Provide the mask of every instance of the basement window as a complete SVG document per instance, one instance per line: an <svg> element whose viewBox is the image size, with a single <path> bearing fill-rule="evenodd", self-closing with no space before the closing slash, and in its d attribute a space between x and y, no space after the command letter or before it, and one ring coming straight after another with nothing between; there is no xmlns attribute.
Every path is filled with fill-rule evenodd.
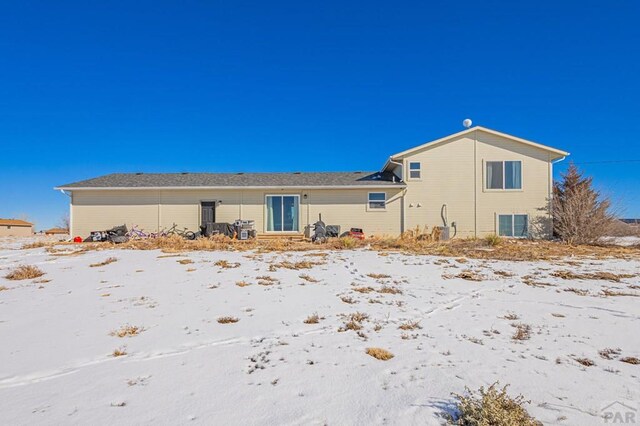
<svg viewBox="0 0 640 426"><path fill-rule="evenodd" d="M416 180L421 178L421 163L419 162L410 162L409 165L409 179L416 179Z"/></svg>
<svg viewBox="0 0 640 426"><path fill-rule="evenodd" d="M498 233L500 236L520 238L524 238L528 237L528 215L524 214L509 214L505 215L501 214L498 217Z"/></svg>
<svg viewBox="0 0 640 426"><path fill-rule="evenodd" d="M522 189L522 161L486 161L486 189L495 190L518 190Z"/></svg>

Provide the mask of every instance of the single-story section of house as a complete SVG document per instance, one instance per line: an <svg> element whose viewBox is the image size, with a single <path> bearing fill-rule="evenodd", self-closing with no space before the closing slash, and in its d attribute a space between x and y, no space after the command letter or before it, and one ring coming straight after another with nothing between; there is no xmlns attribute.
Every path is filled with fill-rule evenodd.
<svg viewBox="0 0 640 426"><path fill-rule="evenodd" d="M69 234L69 230L67 229L55 227L45 230L44 233L46 235L65 235Z"/></svg>
<svg viewBox="0 0 640 426"><path fill-rule="evenodd" d="M87 237L91 231L108 229L121 224L134 225L148 232L155 232L173 225L195 231L206 222L232 222L237 219L254 220L258 234L300 235L322 215L324 223L339 225L343 231L354 227L363 229L366 235L397 235L412 228L442 226L453 236L470 237L497 234L510 237L549 236L551 228L550 206L552 191L552 164L568 156L567 152L479 126L389 156L381 170L364 172L262 173L116 173L56 187L70 197L71 235Z"/></svg>
<svg viewBox="0 0 640 426"><path fill-rule="evenodd" d="M0 237L9 236L25 237L33 235L33 224L29 222L23 220L13 219L0 219Z"/></svg>

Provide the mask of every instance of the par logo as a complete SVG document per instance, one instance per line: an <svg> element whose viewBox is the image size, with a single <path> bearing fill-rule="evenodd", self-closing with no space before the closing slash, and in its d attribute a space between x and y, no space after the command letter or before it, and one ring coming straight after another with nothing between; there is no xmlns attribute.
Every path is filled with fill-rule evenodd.
<svg viewBox="0 0 640 426"><path fill-rule="evenodd" d="M615 401L604 407L601 411L604 422L606 424L633 425L638 424L638 416L637 409L621 402Z"/></svg>

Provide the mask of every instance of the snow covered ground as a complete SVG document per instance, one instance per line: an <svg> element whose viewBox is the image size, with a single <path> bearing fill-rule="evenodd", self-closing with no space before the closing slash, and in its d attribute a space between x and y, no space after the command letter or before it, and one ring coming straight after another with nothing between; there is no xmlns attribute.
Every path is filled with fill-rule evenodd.
<svg viewBox="0 0 640 426"><path fill-rule="evenodd" d="M507 262L406 255L363 250L316 253L191 252L176 256L154 251L104 250L64 256L48 254L44 248L22 250L12 243L0 248L0 306L0 424L272 424L441 424L453 401L451 394L493 383L510 384L510 394L522 393L531 400L530 413L546 424L578 425L603 424L602 409L615 401L637 409L640 398L640 366L621 362L620 358L640 356L640 280L636 275L615 281L554 277L553 272L638 274L640 265L638 260L600 260L572 258L556 262ZM11 281L2 277L19 264L36 265L47 274L35 280ZM385 348L395 355L386 362L365 354L368 347ZM130 338L112 335L127 324L143 330ZM237 317L237 323L219 324L218 317ZM349 324L348 316L357 312L367 316ZM105 266L89 267L110 257L118 260ZM608 348L621 350L604 358L598 352ZM316 312L320 321L314 325L303 322ZM520 323L523 340L512 339ZM116 348L127 355L114 357Z"/></svg>

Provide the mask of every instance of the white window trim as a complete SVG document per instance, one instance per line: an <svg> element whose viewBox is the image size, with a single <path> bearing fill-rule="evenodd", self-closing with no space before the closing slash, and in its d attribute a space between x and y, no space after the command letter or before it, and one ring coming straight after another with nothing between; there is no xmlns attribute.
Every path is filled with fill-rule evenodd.
<svg viewBox="0 0 640 426"><path fill-rule="evenodd" d="M263 228L265 233L274 234L291 234L295 233L297 234L301 233L301 213L300 194L278 194L270 193L264 195L263 223ZM268 197L275 197L273 196L283 197L288 196L293 197L297 197L298 213L298 231L267 231L267 218L268 214L267 209L268 209L266 201ZM284 214L281 216L284 217Z"/></svg>
<svg viewBox="0 0 640 426"><path fill-rule="evenodd" d="M515 234L515 221L514 216L519 215L526 216L527 230L527 235L523 236L514 236L516 235L508 236L501 236L504 238L510 238L525 239L529 238L530 234L530 225L529 214L525 213L495 213L495 235L500 236L499 231L500 233L499 224L499 216L512 216L512 234Z"/></svg>
<svg viewBox="0 0 640 426"><path fill-rule="evenodd" d="M388 209L386 209L387 199L387 193L382 191L370 191L372 192L368 192L367 196L366 205L366 211L371 212L384 212ZM370 205L370 195L373 194L384 194L384 207L382 208L371 208ZM374 199L374 202L381 202L379 201L375 201Z"/></svg>
<svg viewBox="0 0 640 426"><path fill-rule="evenodd" d="M483 160L482 168L483 170L483 192L523 192L525 184L524 180L523 165L524 165L522 160ZM487 162L503 162L503 177L502 181L503 189L492 189L487 187ZM505 168L505 162L520 162L520 170L521 174L520 178L521 182L521 188L505 189L505 181L506 177Z"/></svg>
<svg viewBox="0 0 640 426"><path fill-rule="evenodd" d="M413 161L407 160L407 180L410 181L421 181L422 179L422 163L419 161ZM412 171L411 167L411 163L416 163L419 165L419 169L416 170L420 172L420 177L416 178L411 177L411 171Z"/></svg>

